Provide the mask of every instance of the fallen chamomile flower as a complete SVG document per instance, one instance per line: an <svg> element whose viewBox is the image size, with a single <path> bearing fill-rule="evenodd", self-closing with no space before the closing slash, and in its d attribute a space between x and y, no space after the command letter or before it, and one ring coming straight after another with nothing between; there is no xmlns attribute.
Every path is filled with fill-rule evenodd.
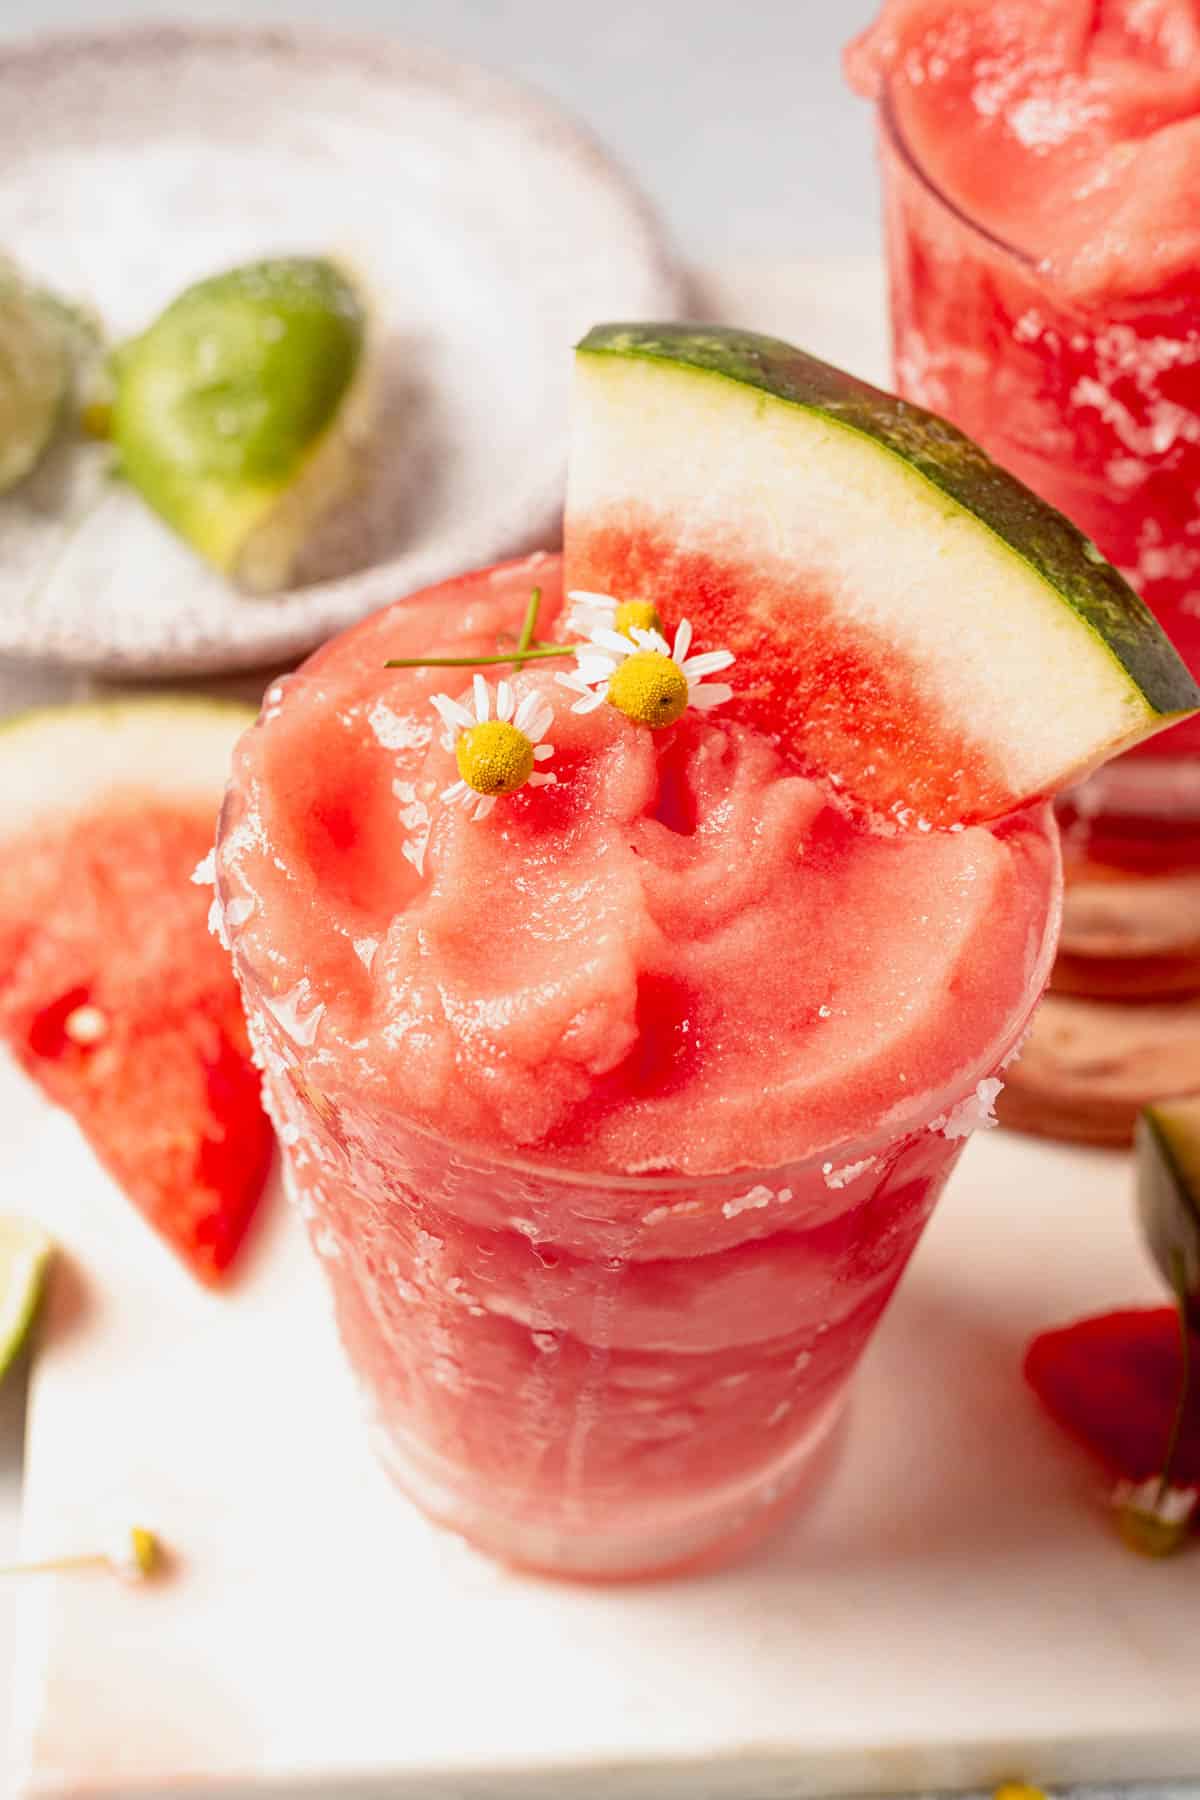
<svg viewBox="0 0 1200 1800"><path fill-rule="evenodd" d="M531 690L516 704L510 682L501 679L494 694L496 716L492 717L492 690L483 676L475 674L472 691L474 708L445 694L431 695L431 702L445 726L444 747L454 751L460 779L442 791L441 799L450 805L474 806L473 816L477 821L489 815L500 796L510 794L527 785L537 787L555 783L558 777L535 766L554 757L553 746L543 741L553 719L553 710L543 694Z"/></svg>
<svg viewBox="0 0 1200 1800"><path fill-rule="evenodd" d="M733 689L726 683L705 683L707 677L729 668L736 661L732 652L723 649L690 656L692 624L684 618L679 625L672 646L658 630L632 625L627 634L602 625L591 632L588 644L577 649L577 671L557 674L556 682L579 695L571 711L586 714L607 701L630 718L656 729L674 723L689 706L699 711L709 711L732 698Z"/></svg>
<svg viewBox="0 0 1200 1800"><path fill-rule="evenodd" d="M661 631L661 620L651 601L618 601L615 597L601 593L577 589L568 591L567 598L571 604L565 622L567 630L588 639L597 631L607 629L628 637L633 629Z"/></svg>
<svg viewBox="0 0 1200 1800"><path fill-rule="evenodd" d="M163 1574L166 1558L162 1544L155 1533L142 1526L134 1526L115 1533L106 1547L98 1551L64 1555L0 1567L0 1575L36 1575L95 1571L113 1575L128 1583L140 1583Z"/></svg>

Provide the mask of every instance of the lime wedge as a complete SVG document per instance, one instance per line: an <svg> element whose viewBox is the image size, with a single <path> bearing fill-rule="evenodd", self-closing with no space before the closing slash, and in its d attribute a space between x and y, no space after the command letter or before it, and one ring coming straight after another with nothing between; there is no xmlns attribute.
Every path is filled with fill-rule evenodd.
<svg viewBox="0 0 1200 1800"><path fill-rule="evenodd" d="M39 1308L47 1272L54 1250L53 1241L39 1226L22 1218L0 1215L0 1379L7 1372L22 1348Z"/></svg>
<svg viewBox="0 0 1200 1800"><path fill-rule="evenodd" d="M112 437L124 476L156 512L205 559L253 592L284 586L294 560L317 518L352 485L365 428L370 385L365 380L367 321L363 298L344 272L325 259L292 257L245 265L200 282L179 295L141 335L121 347L113 359Z"/></svg>
<svg viewBox="0 0 1200 1800"><path fill-rule="evenodd" d="M14 486L34 468L55 433L71 382L72 362L67 340L53 311L10 263L0 258L0 494Z"/></svg>

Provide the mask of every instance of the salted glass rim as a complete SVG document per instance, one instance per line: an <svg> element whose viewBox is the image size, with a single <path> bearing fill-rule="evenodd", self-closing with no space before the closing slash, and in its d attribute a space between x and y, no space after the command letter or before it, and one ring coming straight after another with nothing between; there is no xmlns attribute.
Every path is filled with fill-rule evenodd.
<svg viewBox="0 0 1200 1800"><path fill-rule="evenodd" d="M884 85L877 105L878 119L886 140L901 162L930 198L971 232L992 247L1030 271L1039 270L1040 262L1034 254L992 230L951 197L933 177L920 160L901 127L894 105L890 86Z"/></svg>
<svg viewBox="0 0 1200 1800"><path fill-rule="evenodd" d="M955 1080L921 1106L887 1115L860 1137L837 1140L806 1155L774 1163L759 1163L729 1170L690 1175L673 1169L626 1172L582 1168L521 1156L487 1144L453 1139L394 1108L403 1128L453 1158L551 1184L634 1193L650 1191L689 1192L745 1182L753 1183L775 1174L817 1169L830 1162L835 1167L876 1155L930 1127L930 1122L968 1098L978 1084L1003 1069L1023 1040L1044 993L1058 947L1063 900L1061 840L1048 799L1017 810L1037 821L1052 854L1047 905L1037 957L1028 985L1029 1003L1017 1014L1008 1031L990 1046L994 1054L976 1070L974 1087ZM259 971L234 951L234 962L240 985L261 995L265 984ZM224 829L224 808L217 832L218 851ZM218 854L216 893L221 895L221 868Z"/></svg>

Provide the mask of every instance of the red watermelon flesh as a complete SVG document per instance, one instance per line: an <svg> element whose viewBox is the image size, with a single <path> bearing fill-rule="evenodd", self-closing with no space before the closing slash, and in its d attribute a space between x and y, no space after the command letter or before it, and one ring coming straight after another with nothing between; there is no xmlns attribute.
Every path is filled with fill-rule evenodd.
<svg viewBox="0 0 1200 1800"><path fill-rule="evenodd" d="M1105 1464L1114 1476L1138 1483L1161 1473L1181 1386L1182 1362L1178 1315L1172 1307L1111 1312L1043 1333L1030 1342L1024 1369L1028 1382L1054 1420ZM1172 1484L1186 1488L1200 1483L1200 1383L1192 1379L1182 1435L1172 1471ZM1200 1338L1192 1334L1192 1368L1200 1371Z"/></svg>
<svg viewBox="0 0 1200 1800"><path fill-rule="evenodd" d="M801 583L796 571L761 554L739 556L731 543L722 553L688 547L649 510L630 506L619 519L577 523L570 534L570 587L657 599L671 627L685 611L696 629L696 650L731 649L737 657L733 697L721 714L781 740L805 773L825 773L849 793L865 796L904 822L920 817L941 823L1002 815L1019 802L982 745L939 705L914 665L878 632L844 617L817 570ZM745 604L748 591L756 595L753 609Z"/></svg>
<svg viewBox="0 0 1200 1800"><path fill-rule="evenodd" d="M210 894L190 877L212 842L212 808L195 801L172 802L141 792L109 793L93 805L6 841L0 863L0 1033L26 1071L52 1100L72 1113L97 1156L149 1221L203 1282L219 1282L243 1240L268 1173L272 1146L240 1001L226 954L206 929Z"/></svg>

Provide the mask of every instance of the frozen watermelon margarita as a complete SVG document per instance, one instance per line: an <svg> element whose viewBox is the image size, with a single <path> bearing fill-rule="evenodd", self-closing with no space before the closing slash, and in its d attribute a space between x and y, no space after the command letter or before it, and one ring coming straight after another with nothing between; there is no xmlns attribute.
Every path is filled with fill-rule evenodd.
<svg viewBox="0 0 1200 1800"><path fill-rule="evenodd" d="M1008 0L888 0L877 23L849 52L850 78L879 104L896 378L901 393L948 416L1088 533L1151 606L1195 673L1200 669L1200 220L1194 193L1200 146L1200 9L1194 0ZM1192 722L1151 745L1152 766L1124 763L1090 799L1119 811L1200 823L1200 723Z"/></svg>
<svg viewBox="0 0 1200 1800"><path fill-rule="evenodd" d="M1044 983L1052 955L1059 893L1058 845L1045 796L1100 758L1177 717L1200 697L1146 610L1081 538L949 428L773 341L715 329L601 327L579 350L565 551L470 575L389 607L328 645L275 690L239 750L217 846L218 894L294 1189L331 1283L341 1333L395 1479L428 1512L500 1558L563 1574L617 1577L681 1567L727 1553L761 1532L807 1484L858 1361L970 1129L982 1121Z"/></svg>

